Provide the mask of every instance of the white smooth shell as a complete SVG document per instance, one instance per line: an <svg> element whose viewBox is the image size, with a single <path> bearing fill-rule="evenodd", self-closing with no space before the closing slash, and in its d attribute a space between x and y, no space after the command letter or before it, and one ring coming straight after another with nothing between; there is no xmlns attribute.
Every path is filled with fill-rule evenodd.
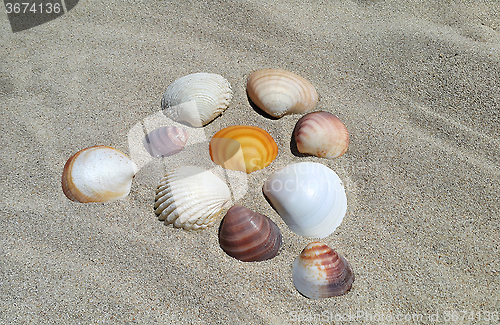
<svg viewBox="0 0 500 325"><path fill-rule="evenodd" d="M342 182L335 172L322 164L310 162L303 162L290 165L273 173L265 182L263 188L264 193L283 220L293 232L304 237L317 238L323 238L333 233L342 221L347 209L347 199Z"/></svg>
<svg viewBox="0 0 500 325"><path fill-rule="evenodd" d="M230 191L226 183L216 176L212 172L199 167L189 166L184 166L167 173L160 183L157 189L155 208L160 220L164 220L165 224L172 224L176 227L183 228L187 230L196 230L205 228L214 223L222 211L225 204L230 201Z"/></svg>
<svg viewBox="0 0 500 325"><path fill-rule="evenodd" d="M230 83L223 77L217 74L205 73L195 73L180 78L174 81L166 90L161 101L161 105L165 115L175 121L180 122L187 122L195 127L200 127L209 123L224 111L228 107L232 97L232 91Z"/></svg>
<svg viewBox="0 0 500 325"><path fill-rule="evenodd" d="M68 160L64 168L62 179L62 187L65 194L70 200L84 203L91 202L105 202L124 198L129 194L133 178L138 170L137 166L122 152L113 148L105 146L95 146L79 151Z"/></svg>
<svg viewBox="0 0 500 325"><path fill-rule="evenodd" d="M267 113L272 116L278 118L288 114L301 113L305 113L311 111L315 106L318 100L318 95L312 84L304 78L294 73L285 70L277 69L264 69L256 71L250 75L247 84L247 93L250 99L254 104Z"/></svg>

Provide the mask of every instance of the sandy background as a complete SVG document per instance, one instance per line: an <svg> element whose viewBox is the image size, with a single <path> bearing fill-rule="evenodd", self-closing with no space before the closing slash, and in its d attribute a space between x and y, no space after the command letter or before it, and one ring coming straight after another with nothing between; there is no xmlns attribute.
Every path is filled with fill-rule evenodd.
<svg viewBox="0 0 500 325"><path fill-rule="evenodd" d="M208 3L194 1L83 1L61 18L13 35L6 14L0 20L0 141L2 149L0 168L0 323L280 324L299 324L298 317L315 317L310 323L331 323L334 315L370 315L380 317L422 315L422 323L433 323L430 314L445 320L446 313L467 311L471 320L484 322L487 312L500 312L499 182L500 168L500 2L474 1L434 5L434 1L278 1L216 1ZM279 257L260 263L244 263L230 258L218 247L217 226L194 233L171 228L158 221L153 211L155 189L166 168L188 163L212 169L216 166L208 158L208 139L220 129L235 124L257 125L269 131L281 148L275 163L245 179L244 196L237 202L271 217L282 229L284 245ZM78 150L98 144L109 145L131 155L130 131L159 112L161 96L168 85L177 78L197 71L222 74L233 86L234 96L228 111L202 130L206 137L172 158L148 161L137 174L128 199L104 204L80 204L69 201L61 191L60 178L66 160ZM306 299L295 290L291 278L291 262L311 240L291 233L261 194L262 183L274 170L298 161L317 161L334 169L345 183L349 207L341 227L323 241L348 258L357 277L352 289L346 296L315 301ZM244 88L250 72L263 68L283 68L309 79L321 96L317 109L336 113L352 134L348 153L336 160L294 156L290 149L290 136L299 115L270 120L250 108ZM351 323L377 323L360 316Z"/></svg>

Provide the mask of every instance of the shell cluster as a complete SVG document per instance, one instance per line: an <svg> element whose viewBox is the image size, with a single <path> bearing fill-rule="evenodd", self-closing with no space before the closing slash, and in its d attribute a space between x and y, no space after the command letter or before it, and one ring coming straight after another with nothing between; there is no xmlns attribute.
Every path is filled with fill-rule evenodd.
<svg viewBox="0 0 500 325"><path fill-rule="evenodd" d="M68 159L64 167L61 183L64 194L71 200L84 203L93 202L102 202L111 201L124 198L129 194L131 188L132 180L138 169L136 165L122 152L111 147L105 146L95 146L81 150Z"/></svg>
<svg viewBox="0 0 500 325"><path fill-rule="evenodd" d="M348 262L343 257L326 245L319 242L311 242L293 262L292 273L293 283L298 291L307 298L314 299L325 298L342 295L349 291L354 281L354 274Z"/></svg>
<svg viewBox="0 0 500 325"><path fill-rule="evenodd" d="M278 152L278 148L272 137L264 130L258 127L241 125L236 125L221 130L214 135L210 142L209 148L211 159L217 164L228 169L242 171L248 173L265 168L276 158Z"/></svg>
<svg viewBox="0 0 500 325"><path fill-rule="evenodd" d="M200 127L209 123L227 109L232 98L232 90L229 82L223 77L217 74L207 73L195 73L180 78L174 81L166 90L161 101L161 105L165 115L175 121L188 123L195 127Z"/></svg>
<svg viewBox="0 0 500 325"><path fill-rule="evenodd" d="M226 213L220 224L218 235L220 248L229 256L244 262L256 262L271 259L279 254L282 244L282 235L278 226L268 217L239 205L231 206L231 192L226 182L207 169L193 166L183 166L166 172L156 190L154 210L160 221L187 230L200 230L212 225ZM341 179L333 170L322 164L313 162L302 162L289 165L272 173L265 181L261 191L291 231L298 235L310 238L325 238L334 232L341 223L347 211L347 199ZM306 114L297 121L293 134L299 152L325 158L337 158L345 153L349 143L349 134L344 124L333 114L321 111L310 113L318 102L318 94L310 82L294 73L278 69L265 69L253 72L248 78L247 93L250 101L272 117L279 118L288 114ZM139 168L122 152L107 146L96 146L79 151L68 160L63 170L62 181L63 192L70 200L82 202L103 202L124 198L129 194L132 181ZM219 74L195 73L178 79L168 86L161 100L163 114L175 121L201 127L209 123L227 109L232 98L231 84ZM293 262L292 277L296 289L307 298L316 299L342 295L349 291L354 280L354 273L345 258L321 242L311 242ZM271 164L278 155L278 146L269 133L259 127L243 125L233 125L220 130L210 139L209 150L212 161L226 169L250 173L259 171ZM143 145L152 157L166 157L179 153L185 147L189 134L185 129L175 126L164 126L153 130L144 137Z"/></svg>
<svg viewBox="0 0 500 325"><path fill-rule="evenodd" d="M228 255L245 262L257 261L261 261L273 258L277 255L282 243L282 238L281 233L277 225L270 219L243 206L235 205L229 209L221 223L219 231L219 240L220 246Z"/></svg>

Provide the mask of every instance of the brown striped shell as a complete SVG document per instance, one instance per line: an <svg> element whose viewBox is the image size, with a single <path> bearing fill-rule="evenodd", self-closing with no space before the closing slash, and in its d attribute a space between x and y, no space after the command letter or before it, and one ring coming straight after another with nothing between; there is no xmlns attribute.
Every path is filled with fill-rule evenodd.
<svg viewBox="0 0 500 325"><path fill-rule="evenodd" d="M307 114L298 120L295 127L294 136L298 151L302 153L307 153L318 157L329 158L335 158L344 154L347 150L349 142L349 135L347 129L340 119L328 112L320 111Z"/></svg>
<svg viewBox="0 0 500 325"><path fill-rule="evenodd" d="M181 151L184 147L186 143L188 136L187 131L181 128L174 126L168 126L164 127L161 127L154 130L147 134L143 140L144 146L150 155L154 157L167 157L171 155L175 154Z"/></svg>
<svg viewBox="0 0 500 325"><path fill-rule="evenodd" d="M245 262L260 261L270 259L277 255L282 242L282 238L281 233L277 225L270 219L243 206L236 205L229 209L221 223L219 231L219 242L220 246L228 255Z"/></svg>
<svg viewBox="0 0 500 325"><path fill-rule="evenodd" d="M294 73L279 69L264 69L256 71L250 75L247 84L247 94L251 101L262 110L274 117L278 118L288 114L305 113L311 111L315 107L318 100L318 95L315 89L311 83L302 77Z"/></svg>
<svg viewBox="0 0 500 325"><path fill-rule="evenodd" d="M292 274L294 285L299 292L306 297L312 299L324 298L342 295L349 291L354 281L354 274L348 262L340 255L325 244L318 242L312 242L303 250L299 257L297 257L293 263Z"/></svg>

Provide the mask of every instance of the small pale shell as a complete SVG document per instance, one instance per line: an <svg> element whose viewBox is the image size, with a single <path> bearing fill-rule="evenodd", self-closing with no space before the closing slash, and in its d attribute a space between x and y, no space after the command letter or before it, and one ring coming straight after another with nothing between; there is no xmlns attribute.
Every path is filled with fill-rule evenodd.
<svg viewBox="0 0 500 325"><path fill-rule="evenodd" d="M176 227L183 228L187 230L194 230L203 229L214 223L223 210L224 206L230 199L230 191L226 183L216 176L212 172L199 167L189 166L184 166L167 173L158 186L155 199L155 212L159 216L159 220L164 220L165 224L172 224Z"/></svg>
<svg viewBox="0 0 500 325"><path fill-rule="evenodd" d="M279 69L266 69L259 70L251 74L247 83L247 92L250 99L255 105L270 115L278 118L288 114L309 112L314 108L318 100L318 95L315 89L311 83L302 77L291 72Z"/></svg>
<svg viewBox="0 0 500 325"><path fill-rule="evenodd" d="M223 77L217 74L205 73L195 73L180 78L174 81L166 90L161 101L161 105L165 115L175 121L182 122L186 122L196 127L200 127L209 123L224 111L228 107L232 97L232 90L228 81Z"/></svg>
<svg viewBox="0 0 500 325"><path fill-rule="evenodd" d="M278 148L272 137L264 130L253 126L237 125L222 129L212 137L209 148L211 159L217 164L227 169L242 171L249 173L267 167L276 157L278 152Z"/></svg>
<svg viewBox="0 0 500 325"><path fill-rule="evenodd" d="M326 158L335 158L344 154L347 150L349 142L349 135L347 129L340 119L328 112L319 111L310 113L300 118L295 127L294 135L298 151L302 153L307 153L316 156Z"/></svg>
<svg viewBox="0 0 500 325"><path fill-rule="evenodd" d="M143 140L144 146L151 156L156 157L166 157L172 155L181 151L184 147L188 138L188 134L186 130L173 126L169 126L156 129L147 134Z"/></svg>
<svg viewBox="0 0 500 325"><path fill-rule="evenodd" d="M326 298L336 296L341 296L350 290L355 277L349 264L344 257L340 255L326 245L319 242L312 242L303 250L299 257L293 262L292 273L293 282L297 290L306 297L312 299Z"/></svg>
<svg viewBox="0 0 500 325"><path fill-rule="evenodd" d="M304 237L317 238L323 238L333 233L343 220L347 209L347 199L342 182L335 172L322 164L310 162L304 162L289 165L282 169L274 172L264 183L263 192L286 224L295 233Z"/></svg>
<svg viewBox="0 0 500 325"><path fill-rule="evenodd" d="M123 152L107 146L95 146L81 150L68 159L63 170L62 181L62 188L64 193L70 200L84 203L93 202L105 202L124 198L129 194L133 178L139 169Z"/></svg>
<svg viewBox="0 0 500 325"><path fill-rule="evenodd" d="M281 233L278 227L272 220L265 216L242 206L236 205L229 209L221 223L219 231L219 242L220 246L228 255L245 262L260 261L271 259L277 255L282 241Z"/></svg>

